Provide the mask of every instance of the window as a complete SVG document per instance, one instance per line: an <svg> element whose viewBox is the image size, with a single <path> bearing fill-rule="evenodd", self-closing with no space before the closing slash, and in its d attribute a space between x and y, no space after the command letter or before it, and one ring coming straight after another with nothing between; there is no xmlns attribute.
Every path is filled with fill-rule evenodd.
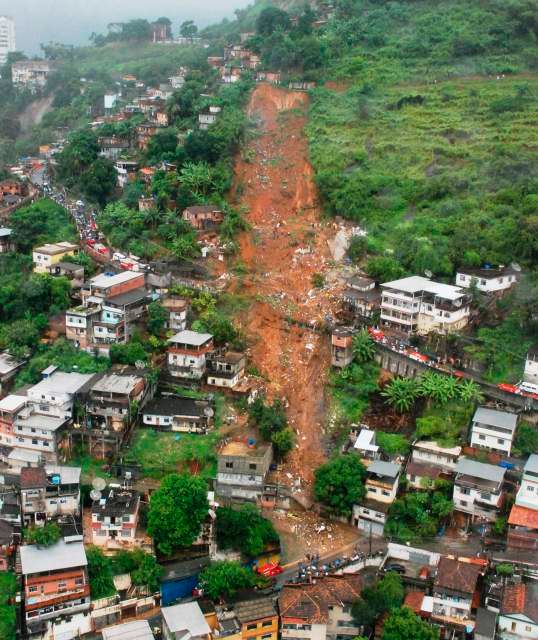
<svg viewBox="0 0 538 640"><path fill-rule="evenodd" d="M505 440L503 439L498 439L498 444L502 445L505 444Z"/></svg>
<svg viewBox="0 0 538 640"><path fill-rule="evenodd" d="M233 462L226 462L226 468L232 469L233 467Z"/></svg>
<svg viewBox="0 0 538 640"><path fill-rule="evenodd" d="M257 466L255 463L250 463L249 465L249 469L252 470L256 470Z"/></svg>
<svg viewBox="0 0 538 640"><path fill-rule="evenodd" d="M80 577L75 579L75 583L78 587L79 586L84 584L84 582L83 578Z"/></svg>
<svg viewBox="0 0 538 640"><path fill-rule="evenodd" d="M366 515L368 515L370 513L368 509L363 509L363 513Z"/></svg>
<svg viewBox="0 0 538 640"><path fill-rule="evenodd" d="M265 634L261 636L262 640L270 640L272 638L272 634L270 632L269 634Z"/></svg>
<svg viewBox="0 0 538 640"><path fill-rule="evenodd" d="M33 445L38 445L38 440L34 438L35 439L31 439L33 440L31 441Z"/></svg>
<svg viewBox="0 0 538 640"><path fill-rule="evenodd" d="M463 500L460 500L460 505L465 507L468 506L468 502Z"/></svg>
<svg viewBox="0 0 538 640"><path fill-rule="evenodd" d="M479 434L479 439L481 440L485 440L486 438L487 437L483 434Z"/></svg>
<svg viewBox="0 0 538 640"><path fill-rule="evenodd" d="M251 624L247 625L247 630L253 630L257 629L257 624Z"/></svg>
<svg viewBox="0 0 538 640"><path fill-rule="evenodd" d="M390 492L386 490L382 490L382 495L389 496L390 494Z"/></svg>
<svg viewBox="0 0 538 640"><path fill-rule="evenodd" d="M272 620L267 620L262 623L262 627L268 627L272 626L273 622Z"/></svg>
<svg viewBox="0 0 538 640"><path fill-rule="evenodd" d="M30 592L28 593L33 593L37 592L38 589L37 586L29 586L28 591Z"/></svg>
<svg viewBox="0 0 538 640"><path fill-rule="evenodd" d="M526 625L525 627L525 631L527 632L531 632L532 631L532 627L530 625Z"/></svg>

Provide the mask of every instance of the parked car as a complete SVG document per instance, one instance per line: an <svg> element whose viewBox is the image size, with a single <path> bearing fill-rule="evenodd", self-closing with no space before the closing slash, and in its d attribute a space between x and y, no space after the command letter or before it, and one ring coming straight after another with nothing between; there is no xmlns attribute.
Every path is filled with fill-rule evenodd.
<svg viewBox="0 0 538 640"><path fill-rule="evenodd" d="M282 573L283 571L282 567L276 563L272 562L257 568L258 573L266 577L273 577L278 575Z"/></svg>
<svg viewBox="0 0 538 640"><path fill-rule="evenodd" d="M407 572L404 566L400 564L396 563L390 563L385 567L385 571L392 571L397 573L401 575L403 575Z"/></svg>

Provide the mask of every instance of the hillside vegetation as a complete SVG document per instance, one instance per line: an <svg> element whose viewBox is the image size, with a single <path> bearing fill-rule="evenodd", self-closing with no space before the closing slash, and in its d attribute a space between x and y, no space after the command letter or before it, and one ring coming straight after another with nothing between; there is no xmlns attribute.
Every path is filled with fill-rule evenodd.
<svg viewBox="0 0 538 640"><path fill-rule="evenodd" d="M538 168L534 160L538 105L537 97L538 81L532 69L538 65L536 38L538 24L528 17L535 2L483 2L478 5L459 1L430 2L340 3L341 9L328 27L326 38L336 46L336 40L347 41L339 58L329 61L326 77L345 81L345 90L337 92L322 88L314 92L308 131L317 183L327 211L365 224L370 232L369 253L382 255L389 250L405 270L451 277L456 266L515 261L533 265L538 258L537 215Z"/></svg>

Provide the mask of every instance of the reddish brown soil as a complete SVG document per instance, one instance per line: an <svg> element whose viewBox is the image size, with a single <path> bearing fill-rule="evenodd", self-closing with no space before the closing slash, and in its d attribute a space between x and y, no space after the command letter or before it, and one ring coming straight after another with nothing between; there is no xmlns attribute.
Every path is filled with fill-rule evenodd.
<svg viewBox="0 0 538 640"><path fill-rule="evenodd" d="M253 363L267 377L268 397L282 397L287 400L290 425L297 431L297 447L286 465L282 480L292 482L287 473L308 483L312 480L313 470L323 461L322 426L325 411L324 388L330 357L328 338L289 324L284 320L286 316L307 321L317 320L334 310L334 303L328 290L313 290L312 275L328 268L329 253L327 241L331 234L330 226L321 224L312 169L308 159L307 143L303 130L308 97L305 93L287 91L268 85L257 85L249 105L249 116L258 123L257 135L248 145L237 165L235 186L238 201L249 209L248 220L252 228L240 240L242 260L248 268L248 274L241 282L241 291L254 296L256 300L243 321L243 327L252 342L251 354ZM309 248L311 253L301 253Z"/></svg>

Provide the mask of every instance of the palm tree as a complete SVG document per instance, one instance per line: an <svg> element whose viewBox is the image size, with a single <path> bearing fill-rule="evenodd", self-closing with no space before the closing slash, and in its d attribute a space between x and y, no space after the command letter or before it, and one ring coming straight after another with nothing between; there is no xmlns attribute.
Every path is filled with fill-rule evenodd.
<svg viewBox="0 0 538 640"><path fill-rule="evenodd" d="M359 363L364 363L372 360L375 354L375 345L366 328L362 330L353 337L353 351L354 359Z"/></svg>
<svg viewBox="0 0 538 640"><path fill-rule="evenodd" d="M437 404L445 404L457 395L457 382L455 378L432 372L427 372L421 377L420 381L419 394L431 400Z"/></svg>
<svg viewBox="0 0 538 640"><path fill-rule="evenodd" d="M416 380L411 378L394 378L391 382L387 384L381 394L394 409L399 413L407 413L413 406L415 401L419 394L419 389Z"/></svg>
<svg viewBox="0 0 538 640"><path fill-rule="evenodd" d="M458 395L461 400L466 403L470 403L474 402L478 403L482 402L484 397L481 390L480 386L472 380L461 380L457 385L457 389Z"/></svg>

